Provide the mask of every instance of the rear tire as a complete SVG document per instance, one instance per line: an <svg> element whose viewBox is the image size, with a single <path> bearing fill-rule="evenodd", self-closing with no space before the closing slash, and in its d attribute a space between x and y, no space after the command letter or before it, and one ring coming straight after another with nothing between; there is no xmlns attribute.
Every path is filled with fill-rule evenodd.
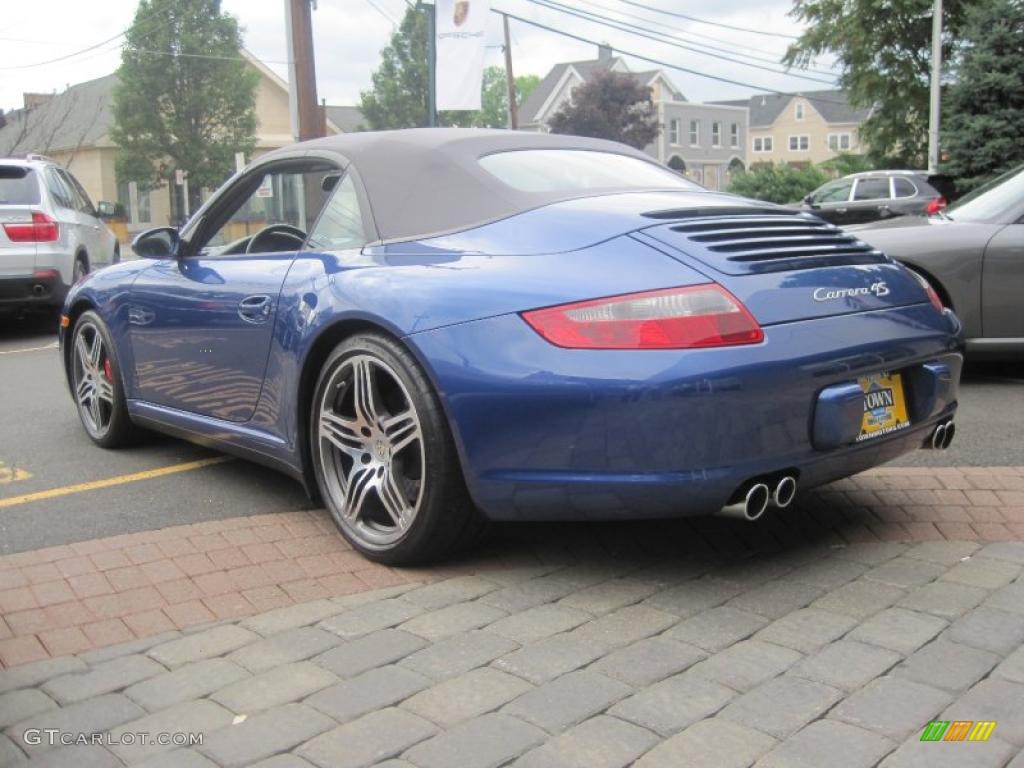
<svg viewBox="0 0 1024 768"><path fill-rule="evenodd" d="M72 280L72 285L73 285L80 281L83 277L89 273L89 269L87 260L85 256L80 255L76 257L73 269Z"/></svg>
<svg viewBox="0 0 1024 768"><path fill-rule="evenodd" d="M70 338L69 358L73 396L85 431L96 444L105 448L117 448L133 443L139 431L130 420L125 399L122 375L109 332L98 314L90 310L83 313L76 322Z"/></svg>
<svg viewBox="0 0 1024 768"><path fill-rule="evenodd" d="M319 492L337 527L354 548L371 560L394 565L418 563L444 557L474 541L483 529L483 520L468 496L453 440L439 402L427 377L410 353L386 336L368 333L354 336L338 344L323 364L314 393L309 431L312 462Z"/></svg>

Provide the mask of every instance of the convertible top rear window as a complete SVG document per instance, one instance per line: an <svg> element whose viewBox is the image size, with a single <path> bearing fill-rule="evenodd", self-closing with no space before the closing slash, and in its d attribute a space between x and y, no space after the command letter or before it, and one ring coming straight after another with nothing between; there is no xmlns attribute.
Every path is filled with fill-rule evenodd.
<svg viewBox="0 0 1024 768"><path fill-rule="evenodd" d="M598 192L603 190L656 189L675 189L696 190L700 188L677 173L636 157L592 150L558 149L524 149L489 154L479 159L480 165L501 182L519 191L537 193L561 193Z"/></svg>
<svg viewBox="0 0 1024 768"><path fill-rule="evenodd" d="M0 205L34 205L40 202L39 188L33 170L22 166L0 166Z"/></svg>

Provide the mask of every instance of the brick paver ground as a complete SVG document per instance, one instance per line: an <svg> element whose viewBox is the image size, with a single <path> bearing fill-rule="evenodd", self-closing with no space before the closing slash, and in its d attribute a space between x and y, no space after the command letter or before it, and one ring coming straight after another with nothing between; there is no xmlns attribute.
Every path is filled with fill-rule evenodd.
<svg viewBox="0 0 1024 768"><path fill-rule="evenodd" d="M583 536L558 538L535 558L467 575L299 603L250 616L22 665L0 672L0 765L95 766L196 766L453 768L616 767L812 768L1024 765L1024 542L818 542L759 552L741 548L717 551L703 543L668 555ZM931 719L998 722L987 742L920 742L920 734ZM42 729L105 736L96 744L64 746L50 743ZM161 732L202 734L202 743L185 746L156 742Z"/></svg>
<svg viewBox="0 0 1024 768"><path fill-rule="evenodd" d="M671 564L684 555L710 556L726 554L786 552L803 545L839 545L863 542L952 540L987 542L1024 540L1024 467L945 469L878 469L803 495L794 507L750 523L714 518L620 524L521 525L504 527L467 560L429 569L392 569L369 563L346 546L323 511L299 512L230 519L129 534L0 557L0 668L71 653L324 598L338 597L390 586L422 582L516 565L564 565L567 557L589 559L597 569L607 556L647 555ZM750 598L777 600L782 610L801 595L772 594ZM623 600L643 590L624 587ZM589 609L585 594L580 597L582 610ZM479 617L466 615L461 620L470 624Z"/></svg>

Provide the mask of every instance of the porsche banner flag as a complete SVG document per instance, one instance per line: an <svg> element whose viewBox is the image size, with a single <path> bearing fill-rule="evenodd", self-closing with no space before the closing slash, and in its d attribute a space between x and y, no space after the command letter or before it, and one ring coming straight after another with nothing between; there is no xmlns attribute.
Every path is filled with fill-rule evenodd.
<svg viewBox="0 0 1024 768"><path fill-rule="evenodd" d="M485 28L490 12L490 0L436 0L436 67L435 71L436 105L437 110L481 110L481 94L485 47Z"/></svg>

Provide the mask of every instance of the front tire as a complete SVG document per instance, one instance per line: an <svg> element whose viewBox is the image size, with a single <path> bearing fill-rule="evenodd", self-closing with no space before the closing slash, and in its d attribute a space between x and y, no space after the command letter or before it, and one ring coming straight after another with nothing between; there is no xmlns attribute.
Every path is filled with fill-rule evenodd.
<svg viewBox="0 0 1024 768"><path fill-rule="evenodd" d="M128 414L120 369L109 332L97 313L91 310L83 313L76 322L71 338L70 361L72 391L83 427L94 443L105 448L117 448L131 443L136 432Z"/></svg>
<svg viewBox="0 0 1024 768"><path fill-rule="evenodd" d="M378 334L361 334L340 342L324 363L315 389L310 424L311 455L319 491L337 527L354 548L373 561L397 565L441 558L475 538L482 527L482 520L468 497L453 441L433 387L413 357L393 340Z"/></svg>

